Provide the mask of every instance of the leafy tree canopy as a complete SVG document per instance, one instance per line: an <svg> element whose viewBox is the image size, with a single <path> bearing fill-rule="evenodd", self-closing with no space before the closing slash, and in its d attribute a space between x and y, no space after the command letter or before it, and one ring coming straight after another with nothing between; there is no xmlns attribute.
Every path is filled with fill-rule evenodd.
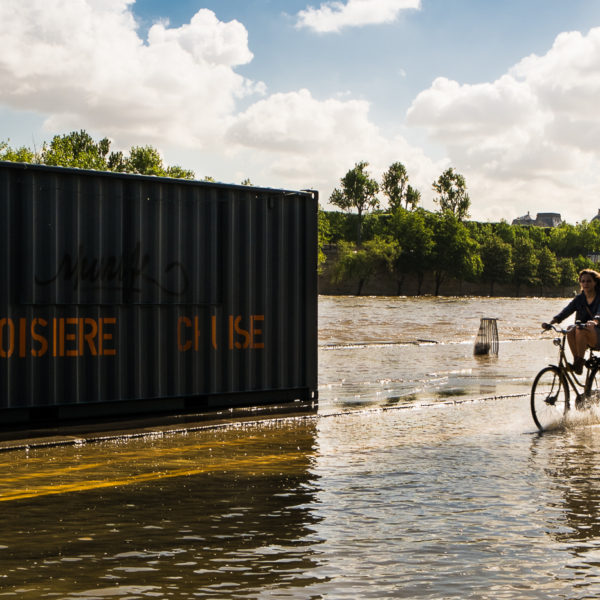
<svg viewBox="0 0 600 600"><path fill-rule="evenodd" d="M336 188L331 195L330 202L343 210L349 211L356 208L359 216L358 227L358 238L359 244L361 239L361 220L363 213L371 209L375 209L380 205L376 195L379 191L379 187L376 181L372 179L367 171L368 163L363 161L355 164L354 168L348 171L345 176L341 179L341 189Z"/></svg>
<svg viewBox="0 0 600 600"><path fill-rule="evenodd" d="M99 170L107 170L107 158L110 148L110 140L106 137L96 143L86 131L82 130L70 134L54 136L49 144L44 143L41 151L40 162L47 165Z"/></svg>
<svg viewBox="0 0 600 600"><path fill-rule="evenodd" d="M0 142L0 159L16 162L23 162L84 169L103 170L188 179L194 179L194 172L176 165L164 167L159 151L151 146L133 146L130 150L129 155L124 155L122 151L110 152L111 141L106 137L96 142L85 130L81 130L62 135L57 135L48 143L44 142L41 152L37 153L25 147L14 149L10 147L7 142Z"/></svg>
<svg viewBox="0 0 600 600"><path fill-rule="evenodd" d="M34 152L24 146L16 149L9 146L7 142L0 142L0 160L15 162L19 162L32 163L36 162Z"/></svg>
<svg viewBox="0 0 600 600"><path fill-rule="evenodd" d="M448 211L461 220L469 217L470 199L467 190L465 178L460 174L455 172L453 168L448 168L432 185L433 190L439 195L435 200L439 205L442 212Z"/></svg>
<svg viewBox="0 0 600 600"><path fill-rule="evenodd" d="M341 209L348 210L355 208L360 215L367 211L379 207L379 202L376 195L379 190L379 186L375 180L371 178L367 170L368 163L363 161L355 164L354 168L350 169L341 180L341 191L336 189L332 195L332 201L338 201Z"/></svg>
<svg viewBox="0 0 600 600"><path fill-rule="evenodd" d="M561 272L559 268L555 254L548 247L542 247L537 254L538 266L538 278L542 286L555 286L559 284L561 277Z"/></svg>
<svg viewBox="0 0 600 600"><path fill-rule="evenodd" d="M406 168L402 162L394 162L383 175L381 188L384 194L388 197L390 210L394 212L403 206L407 209L414 210L417 206L420 200L420 192L408 184L409 176Z"/></svg>

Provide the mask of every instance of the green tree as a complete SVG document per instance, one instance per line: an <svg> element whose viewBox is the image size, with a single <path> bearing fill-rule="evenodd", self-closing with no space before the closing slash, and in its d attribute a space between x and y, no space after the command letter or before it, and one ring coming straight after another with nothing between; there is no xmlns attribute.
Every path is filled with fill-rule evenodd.
<svg viewBox="0 0 600 600"><path fill-rule="evenodd" d="M333 271L333 281L338 282L347 281L357 279L358 283L356 295L360 295L364 284L375 268L367 255L367 252L363 249L357 249L351 242L341 241L338 245L338 256Z"/></svg>
<svg viewBox="0 0 600 600"><path fill-rule="evenodd" d="M592 268L591 269L597 270L598 265L585 256L579 255L573 259L574 265L578 274L582 269Z"/></svg>
<svg viewBox="0 0 600 600"><path fill-rule="evenodd" d="M164 176L165 172L162 159L158 150L150 146L133 146L130 150L129 155L125 160L125 172L141 174L147 175Z"/></svg>
<svg viewBox="0 0 600 600"><path fill-rule="evenodd" d="M401 209L394 213L391 228L401 247L401 252L396 263L394 270L397 277L397 295L401 294L405 276L409 274L415 274L417 278L417 294L421 295L424 273L432 267L432 261L434 245L433 230L425 217L426 213L422 210L411 211Z"/></svg>
<svg viewBox="0 0 600 600"><path fill-rule="evenodd" d="M322 270L322 265L326 262L326 257L322 248L327 244L328 244L331 238L330 225L329 221L325 212L319 206L318 213L318 268L320 273Z"/></svg>
<svg viewBox="0 0 600 600"><path fill-rule="evenodd" d="M132 146L127 157L120 152L111 154L108 160L108 164L116 171L155 176L185 179L194 179L194 171L184 169L177 165L165 167L159 151L151 145L144 146Z"/></svg>
<svg viewBox="0 0 600 600"><path fill-rule="evenodd" d="M513 260L514 264L513 279L516 285L516 295L519 295L521 285L534 285L537 281L538 260L534 246L529 237L522 237L517 240L513 249Z"/></svg>
<svg viewBox="0 0 600 600"><path fill-rule="evenodd" d="M514 246L516 238L515 230L517 226L510 225L504 220L494 225L494 233L500 237L503 241L513 246Z"/></svg>
<svg viewBox="0 0 600 600"><path fill-rule="evenodd" d="M490 284L490 296L494 296L494 284L497 282L504 282L509 281L513 272L512 247L501 239L498 235L494 234L486 238L481 246L480 251L483 266L482 275L482 279Z"/></svg>
<svg viewBox="0 0 600 600"><path fill-rule="evenodd" d="M41 153L41 163L48 165L98 170L107 170L108 165L107 158L110 148L110 140L106 137L97 142L85 131L73 132L67 134L54 136L49 144L44 142Z"/></svg>
<svg viewBox="0 0 600 600"><path fill-rule="evenodd" d="M482 268L481 258L478 252L477 244L471 237L468 229L451 211L446 211L436 218L434 225L434 258L433 262L435 286L435 296L439 295L441 284L449 277L453 277L461 281L465 279L472 279L480 275Z"/></svg>
<svg viewBox="0 0 600 600"><path fill-rule="evenodd" d="M377 236L364 243L364 250L371 256L376 268L383 272L391 273L392 272L401 252L401 248L397 240L392 239L386 236Z"/></svg>
<svg viewBox="0 0 600 600"><path fill-rule="evenodd" d="M585 221L579 225L580 235L580 247L582 255L595 254L600 251L600 221L597 220L589 222Z"/></svg>
<svg viewBox="0 0 600 600"><path fill-rule="evenodd" d="M122 172L127 172L127 159L124 154L120 150L115 152L111 152L107 160L107 167L109 171Z"/></svg>
<svg viewBox="0 0 600 600"><path fill-rule="evenodd" d="M574 258L584 251L580 238L580 229L564 222L558 227L551 229L548 242L548 246L557 256Z"/></svg>
<svg viewBox="0 0 600 600"><path fill-rule="evenodd" d="M453 168L448 168L432 185L433 190L439 195L435 200L439 205L442 212L450 211L459 221L469 217L470 199L467 190L465 178L460 174L455 172Z"/></svg>
<svg viewBox="0 0 600 600"><path fill-rule="evenodd" d="M0 142L0 160L14 162L33 163L38 162L38 158L33 151L24 146L17 148L11 148L7 142Z"/></svg>
<svg viewBox="0 0 600 600"><path fill-rule="evenodd" d="M558 285L561 279L561 275L555 254L549 249L547 247L543 247L537 252L538 268L538 279L542 287L541 291L543 296L544 287L554 287Z"/></svg>
<svg viewBox="0 0 600 600"><path fill-rule="evenodd" d="M380 189L376 181L370 177L367 171L368 163L363 161L355 164L354 168L348 171L345 176L341 179L341 189L336 188L330 196L330 202L345 211L356 209L358 214L357 235L358 244L360 245L362 236L362 217L365 212L378 207L379 203L376 195Z"/></svg>
<svg viewBox="0 0 600 600"><path fill-rule="evenodd" d="M408 184L405 195L405 204L407 209L411 210L415 210L420 203L421 195L420 191Z"/></svg>
<svg viewBox="0 0 600 600"><path fill-rule="evenodd" d="M351 215L337 211L325 211L325 215L328 221L330 238L329 243L336 244L342 241L352 241L356 228L349 221L348 217Z"/></svg>
<svg viewBox="0 0 600 600"><path fill-rule="evenodd" d="M167 177L181 179L192 180L196 177L194 171L186 169L178 165L173 165L167 167L165 171L165 176Z"/></svg>
<svg viewBox="0 0 600 600"><path fill-rule="evenodd" d="M578 282L578 273L573 259L568 257L565 257L558 259L557 264L560 275L559 284L564 287L571 286L575 286Z"/></svg>
<svg viewBox="0 0 600 600"><path fill-rule="evenodd" d="M71 132L67 134L54 136L50 143L45 142L39 155L25 147L14 149L10 148L6 142L0 142L0 159L65 167L122 172L136 173L186 179L194 179L194 172L176 165L164 167L159 151L151 146L135 146L131 148L128 156L121 151L110 152L111 141L107 138L96 141L84 130Z"/></svg>
<svg viewBox="0 0 600 600"><path fill-rule="evenodd" d="M341 242L338 246L339 250L338 259L334 267L334 281L338 282L355 279L358 281L356 295L360 295L367 281L376 273L391 272L400 252L400 248L397 241L378 236L371 240L367 241L362 247L358 248L347 242Z"/></svg>
<svg viewBox="0 0 600 600"><path fill-rule="evenodd" d="M393 213L400 208L405 198L408 181L408 174L405 166L400 162L394 162L383 175L381 188L383 192L387 197L389 201L389 207Z"/></svg>

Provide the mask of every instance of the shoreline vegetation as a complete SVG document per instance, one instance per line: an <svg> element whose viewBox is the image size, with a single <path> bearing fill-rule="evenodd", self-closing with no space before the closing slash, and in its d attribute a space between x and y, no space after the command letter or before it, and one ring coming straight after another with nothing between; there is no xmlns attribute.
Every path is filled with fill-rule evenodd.
<svg viewBox="0 0 600 600"><path fill-rule="evenodd" d="M436 296L441 298L450 297L541 298L570 298L577 294L578 284L548 288L539 285L529 286L520 285L518 293L515 284L509 283L498 284L494 286L494 293L490 295L489 284L480 282L473 282L449 278L435 295L435 277L433 272L423 273L420 292L418 277L414 275L407 275L401 286L386 273L378 273L362 284L360 294L358 289L360 282L355 279L336 281L333 275L334 268L329 264L321 269L318 276L318 295L333 296L368 296L427 297Z"/></svg>
<svg viewBox="0 0 600 600"><path fill-rule="evenodd" d="M497 223L484 223L460 220L450 212L431 212L419 208L412 210L398 208L392 212L374 212L361 217L361 243L356 240L358 214L319 210L319 293L324 295L447 296L520 297L572 297L578 290L578 273L582 268L598 269L596 260L600 253L600 220L594 219L573 225L564 222L556 227L511 225L504 221Z"/></svg>
<svg viewBox="0 0 600 600"><path fill-rule="evenodd" d="M363 295L506 296L570 296L577 288L578 272L585 268L595 268L600 255L600 221L596 217L573 226L560 220L560 215L553 215L552 226L539 226L533 223L509 225L505 220L498 223L482 223L468 220L471 202L465 178L451 167L445 170L432 185L438 210L434 212L420 208L421 192L410 185L408 171L401 162L393 163L378 182L367 172L368 162L362 160L347 172L329 198L329 203L343 212L319 210L319 293ZM380 191L388 208L381 208Z"/></svg>

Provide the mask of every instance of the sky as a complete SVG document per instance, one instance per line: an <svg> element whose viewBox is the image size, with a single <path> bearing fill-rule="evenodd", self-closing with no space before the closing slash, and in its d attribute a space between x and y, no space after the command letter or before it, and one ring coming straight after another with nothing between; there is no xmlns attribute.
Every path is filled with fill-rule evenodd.
<svg viewBox="0 0 600 600"><path fill-rule="evenodd" d="M0 140L37 149L55 135L85 128L95 139L110 137L113 149L127 150L135 144L158 147L167 165L176 164L222 182L239 183L248 178L255 186L318 190L321 206L330 210L329 197L347 171L360 161L369 162L369 174L378 181L393 162L405 164L411 185L420 191L423 208L437 209L432 183L450 166L464 176L471 200L470 217L480 221L511 220L528 212L559 212L570 224L593 218L600 209L600 0L66 0L0 0Z"/></svg>

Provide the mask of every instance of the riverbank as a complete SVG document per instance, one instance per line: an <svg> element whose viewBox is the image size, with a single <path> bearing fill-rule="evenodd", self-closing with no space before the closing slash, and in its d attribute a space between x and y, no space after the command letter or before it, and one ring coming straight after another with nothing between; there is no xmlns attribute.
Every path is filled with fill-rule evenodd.
<svg viewBox="0 0 600 600"><path fill-rule="evenodd" d="M415 274L406 274L401 279L387 273L377 273L366 280L361 287L358 278L340 282L333 281L333 271L334 257L330 256L323 266L318 278L318 284L319 294L336 296L345 295L380 296L420 296L435 295L436 284L434 272L424 272L421 283ZM439 288L438 296L448 297L461 296L504 297L536 297L559 298L572 297L577 291L577 285L556 287L515 285L514 283L495 283L492 288L488 282L475 282L463 281L452 278L448 278L443 280Z"/></svg>

